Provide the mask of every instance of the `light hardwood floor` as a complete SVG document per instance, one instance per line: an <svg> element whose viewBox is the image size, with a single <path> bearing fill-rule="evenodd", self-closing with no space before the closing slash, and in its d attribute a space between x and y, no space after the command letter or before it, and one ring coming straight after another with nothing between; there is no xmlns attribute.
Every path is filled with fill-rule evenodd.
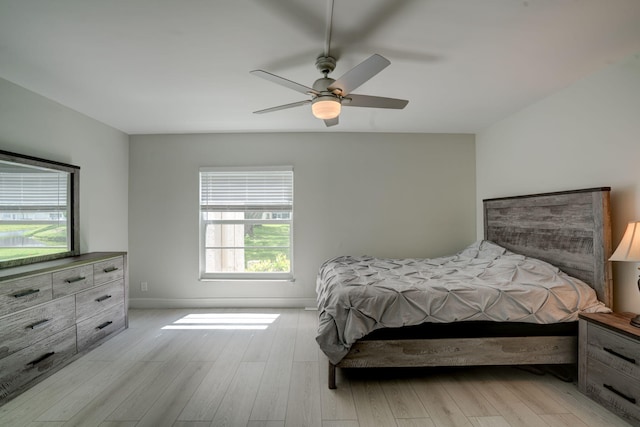
<svg viewBox="0 0 640 427"><path fill-rule="evenodd" d="M200 310L130 310L130 328L77 360L0 408L0 426L102 426L106 427L161 426L192 427L216 426L279 427L283 426L368 427L467 426L471 427L562 426L580 427L629 426L625 422L579 393L576 384L563 382L550 375L539 376L514 368L473 368L414 370L338 370L338 390L327 389L326 359L314 341L317 312L293 309L277 310ZM231 328L262 323L266 329L207 329L224 323ZM257 319L248 315L269 314ZM192 329L169 329L165 327L188 327Z"/></svg>

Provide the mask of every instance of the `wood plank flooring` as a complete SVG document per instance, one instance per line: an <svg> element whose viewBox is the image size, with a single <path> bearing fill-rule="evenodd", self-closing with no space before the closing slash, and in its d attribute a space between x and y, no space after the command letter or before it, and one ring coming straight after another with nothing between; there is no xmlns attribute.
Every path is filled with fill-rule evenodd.
<svg viewBox="0 0 640 427"><path fill-rule="evenodd" d="M550 375L539 376L519 369L499 367L374 370L338 370L337 390L327 389L327 361L315 342L317 312L298 309L199 310L131 310L129 328L0 408L0 426L20 427L98 426L106 427L163 426L188 427L221 426L264 427L408 427L459 426L476 427L563 426L580 427L629 426L624 421L579 393L576 384L563 382Z"/></svg>

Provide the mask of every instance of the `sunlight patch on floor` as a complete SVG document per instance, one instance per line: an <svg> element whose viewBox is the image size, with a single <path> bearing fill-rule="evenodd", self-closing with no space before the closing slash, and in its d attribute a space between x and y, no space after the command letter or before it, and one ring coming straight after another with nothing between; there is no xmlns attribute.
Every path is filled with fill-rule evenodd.
<svg viewBox="0 0 640 427"><path fill-rule="evenodd" d="M189 314L175 321L173 324L164 326L162 329L205 330L265 330L281 315L276 313L199 313L197 314Z"/></svg>

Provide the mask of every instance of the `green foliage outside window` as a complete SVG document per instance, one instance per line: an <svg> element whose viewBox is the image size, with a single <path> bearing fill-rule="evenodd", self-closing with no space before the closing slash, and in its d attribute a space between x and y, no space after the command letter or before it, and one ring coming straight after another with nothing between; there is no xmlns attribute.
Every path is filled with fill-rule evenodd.
<svg viewBox="0 0 640 427"><path fill-rule="evenodd" d="M260 224L251 227L250 232L245 235L245 248L246 270L252 272L283 272L290 271L290 260L288 256L289 236L290 224Z"/></svg>

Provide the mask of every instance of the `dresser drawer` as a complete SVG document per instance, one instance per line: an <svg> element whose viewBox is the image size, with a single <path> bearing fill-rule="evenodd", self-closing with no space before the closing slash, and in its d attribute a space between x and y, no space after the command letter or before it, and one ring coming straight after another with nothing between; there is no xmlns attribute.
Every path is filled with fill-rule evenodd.
<svg viewBox="0 0 640 427"><path fill-rule="evenodd" d="M640 342L629 339L619 334L596 325L590 325L588 329L588 335L587 358L599 361L617 371L625 374L634 380L640 382Z"/></svg>
<svg viewBox="0 0 640 427"><path fill-rule="evenodd" d="M75 321L74 311L75 303L73 296L68 296L48 303L44 305L19 312L0 319L0 358L4 358L37 342L74 325Z"/></svg>
<svg viewBox="0 0 640 427"><path fill-rule="evenodd" d="M614 369L594 359L587 359L587 368L589 372L586 387L586 394L593 399L616 413L623 418L635 425L640 425L640 384L624 374L620 373Z"/></svg>
<svg viewBox="0 0 640 427"><path fill-rule="evenodd" d="M0 399L5 398L39 376L64 365L76 352L76 331L74 326L44 339L31 346L0 360Z"/></svg>
<svg viewBox="0 0 640 427"><path fill-rule="evenodd" d="M52 277L50 273L2 282L0 284L0 316L36 305L48 301L52 300Z"/></svg>
<svg viewBox="0 0 640 427"><path fill-rule="evenodd" d="M59 271L52 274L53 286L53 297L56 298L63 296L72 294L93 286L93 265L83 266Z"/></svg>
<svg viewBox="0 0 640 427"><path fill-rule="evenodd" d="M124 278L124 258L121 257L114 258L94 264L94 284L97 285Z"/></svg>
<svg viewBox="0 0 640 427"><path fill-rule="evenodd" d="M78 351L84 350L111 334L124 328L125 324L124 306L120 305L111 308L95 316L77 323L77 343Z"/></svg>
<svg viewBox="0 0 640 427"><path fill-rule="evenodd" d="M81 321L93 316L107 309L116 305L122 305L124 301L124 281L123 279L81 292L76 295L76 320Z"/></svg>

